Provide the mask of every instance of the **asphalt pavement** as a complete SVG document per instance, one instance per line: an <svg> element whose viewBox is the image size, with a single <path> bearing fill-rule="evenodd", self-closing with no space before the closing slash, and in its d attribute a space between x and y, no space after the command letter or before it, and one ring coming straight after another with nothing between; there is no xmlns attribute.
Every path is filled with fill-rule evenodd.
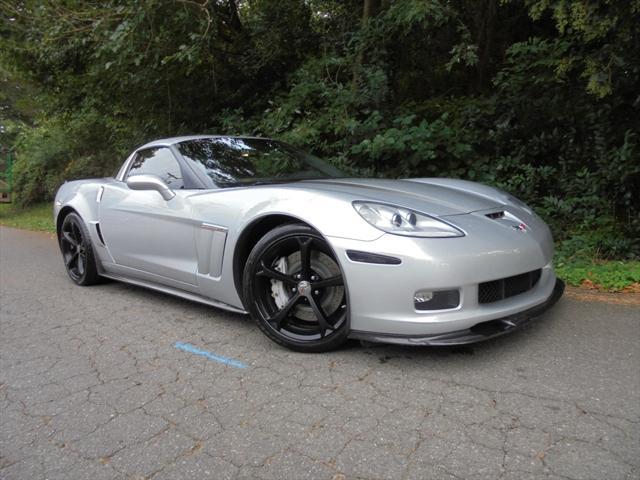
<svg viewBox="0 0 640 480"><path fill-rule="evenodd" d="M87 288L74 286L65 273L54 236L0 227L0 479L15 479L287 479L635 479L640 478L640 307L563 298L551 311L528 328L496 340L464 348L361 347L356 341L334 353L310 355L289 352L267 340L248 318L114 282Z"/></svg>

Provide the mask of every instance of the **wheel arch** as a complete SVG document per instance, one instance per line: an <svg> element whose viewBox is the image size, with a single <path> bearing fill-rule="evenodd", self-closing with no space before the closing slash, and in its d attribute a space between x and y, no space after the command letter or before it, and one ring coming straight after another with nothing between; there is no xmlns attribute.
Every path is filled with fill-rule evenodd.
<svg viewBox="0 0 640 480"><path fill-rule="evenodd" d="M243 291L243 280L244 266L249 255L253 248L264 235L275 228L283 225L296 223L314 227L308 223L294 216L274 213L265 215L255 219L244 228L236 241L233 258L233 271L234 285L240 299L244 304Z"/></svg>
<svg viewBox="0 0 640 480"><path fill-rule="evenodd" d="M68 214L73 213L79 214L74 208L68 205L65 205L60 211L57 216L56 221L56 232L59 236L60 230L61 228L65 218Z"/></svg>
<svg viewBox="0 0 640 480"><path fill-rule="evenodd" d="M246 241L245 245L253 244L246 261L236 263L236 268L243 268L251 278L236 277L236 281L242 281L242 299L246 309L252 316L262 331L272 340L291 349L306 352L318 352L335 348L343 343L348 337L350 329L350 311L343 309L349 305L349 291L344 270L334 248L324 235L314 226L295 217L289 217L282 219L272 218L272 221L284 220L270 229L257 227L251 242ZM260 268L266 258L262 256L282 240L289 241L293 239L294 244L286 246L287 252L275 253L275 255L288 255L293 251L302 253L302 243L299 247L294 241L300 237L314 237L316 242L325 246L308 247L313 251L322 251L332 257L331 261L337 266L344 280L335 284L344 284L344 296L339 296L340 303L332 304L334 308L323 313L317 307L313 307L318 322L322 325L321 319L328 323L331 315L337 314L331 326L327 325L330 335L323 335L323 328L319 327L320 336L315 332L310 344L305 343L304 333L297 332L304 337L284 335L278 327L277 332L263 323L273 315L268 307L266 314L259 305L263 305L264 296L272 304L270 283L262 281L259 285L257 294L254 276L261 276ZM316 265L319 278L310 277L310 281L320 281L328 274ZM298 282L298 287L302 288L301 282L290 277L294 284ZM308 256L308 268L311 268L312 257ZM274 251L269 256L269 262L274 258ZM328 276L336 275L335 271ZM312 294L308 292L303 295Z"/></svg>

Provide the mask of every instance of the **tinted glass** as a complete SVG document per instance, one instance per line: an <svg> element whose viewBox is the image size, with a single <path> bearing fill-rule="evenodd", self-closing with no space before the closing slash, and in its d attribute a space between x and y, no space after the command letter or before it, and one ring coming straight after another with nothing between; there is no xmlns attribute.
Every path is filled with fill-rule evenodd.
<svg viewBox="0 0 640 480"><path fill-rule="evenodd" d="M180 189L184 187L181 170L177 161L171 152L168 148L153 148L138 152L128 172L127 177L144 174L151 174L160 177L171 189Z"/></svg>
<svg viewBox="0 0 640 480"><path fill-rule="evenodd" d="M178 149L186 159L192 161L195 167L209 177L216 186L226 187L262 183L275 183L308 179L331 178L343 176L339 170L319 159L278 141L264 139L226 138L209 138L185 141L178 144Z"/></svg>

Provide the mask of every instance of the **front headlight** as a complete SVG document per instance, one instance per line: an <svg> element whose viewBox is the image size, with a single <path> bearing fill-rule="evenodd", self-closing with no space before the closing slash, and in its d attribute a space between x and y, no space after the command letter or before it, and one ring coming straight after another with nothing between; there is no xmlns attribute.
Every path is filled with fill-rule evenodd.
<svg viewBox="0 0 640 480"><path fill-rule="evenodd" d="M361 201L357 201L352 204L363 219L373 226L388 233L407 236L433 238L446 237L459 237L464 236L464 232L453 226L445 222L421 213L400 207L378 203Z"/></svg>

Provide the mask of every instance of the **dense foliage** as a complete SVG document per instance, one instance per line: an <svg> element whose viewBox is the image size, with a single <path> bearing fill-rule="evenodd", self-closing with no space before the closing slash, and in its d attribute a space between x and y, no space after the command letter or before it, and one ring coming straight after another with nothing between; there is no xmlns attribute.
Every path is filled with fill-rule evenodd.
<svg viewBox="0 0 640 480"><path fill-rule="evenodd" d="M85 0L0 1L0 123L2 149L15 148L17 155L16 179L20 203L50 198L64 178L111 174L132 147L156 137L188 133L215 132L272 136L297 144L355 173L393 177L454 176L498 185L533 205L552 224L562 252L596 254L604 258L630 258L640 255L640 127L640 0L110 0L101 2Z"/></svg>

